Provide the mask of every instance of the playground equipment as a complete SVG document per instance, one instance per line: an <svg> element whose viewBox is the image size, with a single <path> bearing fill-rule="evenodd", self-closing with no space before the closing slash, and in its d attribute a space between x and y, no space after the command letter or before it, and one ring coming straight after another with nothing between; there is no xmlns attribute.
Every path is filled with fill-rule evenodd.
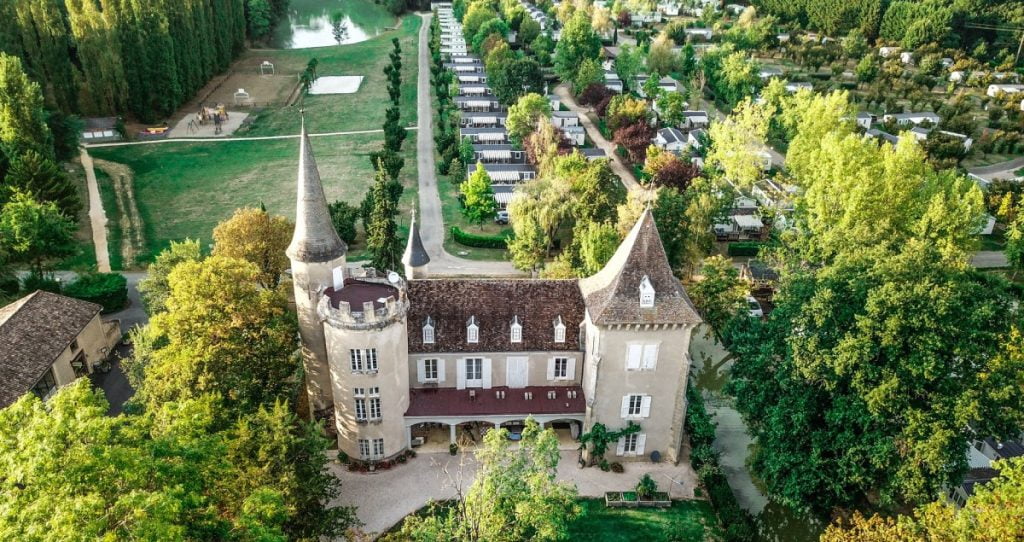
<svg viewBox="0 0 1024 542"><path fill-rule="evenodd" d="M189 123L189 132L197 131L199 126L203 126L211 122L215 125L215 134L221 134L221 124L229 119L229 115L224 104L220 103L213 107L208 107L201 105L198 113L195 119Z"/></svg>
<svg viewBox="0 0 1024 542"><path fill-rule="evenodd" d="M238 106L242 105L249 106L253 105L253 101L249 93L244 90L240 88L233 96L235 105Z"/></svg>
<svg viewBox="0 0 1024 542"><path fill-rule="evenodd" d="M260 75L275 75L275 68L274 64L266 60L261 63L260 68Z"/></svg>

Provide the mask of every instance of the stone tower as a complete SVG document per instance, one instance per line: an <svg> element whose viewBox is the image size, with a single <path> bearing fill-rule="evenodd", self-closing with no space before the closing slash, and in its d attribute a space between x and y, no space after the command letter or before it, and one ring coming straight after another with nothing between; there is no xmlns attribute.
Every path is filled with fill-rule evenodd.
<svg viewBox="0 0 1024 542"><path fill-rule="evenodd" d="M404 267L406 278L410 280L427 278L428 273L427 266L430 261L429 256L423 246L420 236L415 211L413 211L408 240L407 245L402 260Z"/></svg>
<svg viewBox="0 0 1024 542"><path fill-rule="evenodd" d="M672 272L651 211L647 209L603 269L593 276L583 279L579 283L586 307L584 323L587 355L582 384L586 399L585 430L600 422L611 430L623 429L631 422L641 425L640 433L619 440L608 452L624 458L642 459L657 451L662 458L672 462L680 461L686 403L686 388L690 363L688 352L691 332L701 320L679 281Z"/></svg>
<svg viewBox="0 0 1024 542"><path fill-rule="evenodd" d="M301 339L307 391L314 414L322 414L333 405L333 399L328 356L322 320L316 312L319 299L327 288L342 289L346 276L346 246L333 227L317 166L303 120L300 139L295 228L292 240L286 252L291 262L295 301Z"/></svg>

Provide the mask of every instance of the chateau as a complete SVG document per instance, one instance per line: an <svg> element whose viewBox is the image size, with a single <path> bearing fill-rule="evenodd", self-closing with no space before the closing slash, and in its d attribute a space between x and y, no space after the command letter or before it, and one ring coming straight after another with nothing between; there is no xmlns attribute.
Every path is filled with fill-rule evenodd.
<svg viewBox="0 0 1024 542"><path fill-rule="evenodd" d="M635 421L642 429L610 446L608 455L620 461L660 457L675 463L680 459L686 403L690 335L700 319L679 281L672 274L651 212L646 210L602 271L582 280L430 279L428 271L429 258L422 245L414 218L404 258L405 278L394 272L356 277L346 268L346 247L333 228L318 171L305 128L300 139L296 227L286 254L290 257L310 404L317 417L332 420L340 449L355 459L387 459L412 446L414 428L423 424L447 424L453 443L460 423L519 424L530 415L541 424L570 424L574 437L600 422L613 431Z"/></svg>

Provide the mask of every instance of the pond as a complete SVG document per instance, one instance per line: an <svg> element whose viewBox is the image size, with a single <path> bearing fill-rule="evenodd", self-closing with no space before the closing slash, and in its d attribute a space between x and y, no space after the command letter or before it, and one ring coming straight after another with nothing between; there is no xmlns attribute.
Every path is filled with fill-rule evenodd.
<svg viewBox="0 0 1024 542"><path fill-rule="evenodd" d="M297 49L355 43L370 39L396 24L396 19L381 6L370 0L291 0L286 16L277 24L268 43L268 47L282 49Z"/></svg>
<svg viewBox="0 0 1024 542"><path fill-rule="evenodd" d="M814 518L796 511L767 498L756 484L747 467L747 462L752 442L741 415L732 407L732 399L722 391L729 380L732 357L715 339L706 334L707 329L703 326L694 331L691 341L690 353L693 361L692 369L697 386L702 392L707 408L717 425L715 447L720 454L719 461L740 506L755 516L762 540L769 542L816 542L824 528L823 524Z"/></svg>

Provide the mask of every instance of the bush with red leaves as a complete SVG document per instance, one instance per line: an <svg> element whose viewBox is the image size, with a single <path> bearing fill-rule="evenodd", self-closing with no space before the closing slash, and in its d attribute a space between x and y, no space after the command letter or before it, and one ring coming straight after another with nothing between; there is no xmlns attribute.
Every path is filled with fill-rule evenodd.
<svg viewBox="0 0 1024 542"><path fill-rule="evenodd" d="M689 186L694 178L700 176L700 171L698 167L681 159L677 158L665 162L659 170L654 175L653 182L658 185L675 188L683 193Z"/></svg>
<svg viewBox="0 0 1024 542"><path fill-rule="evenodd" d="M628 153L629 160L633 163L642 163L646 157L646 150L655 134L655 129L645 122L638 122L618 129L614 134L613 141L617 144L625 148Z"/></svg>
<svg viewBox="0 0 1024 542"><path fill-rule="evenodd" d="M595 84L588 85L578 97L578 102L583 105L594 106L614 96L614 92L604 85L599 83L593 83Z"/></svg>

